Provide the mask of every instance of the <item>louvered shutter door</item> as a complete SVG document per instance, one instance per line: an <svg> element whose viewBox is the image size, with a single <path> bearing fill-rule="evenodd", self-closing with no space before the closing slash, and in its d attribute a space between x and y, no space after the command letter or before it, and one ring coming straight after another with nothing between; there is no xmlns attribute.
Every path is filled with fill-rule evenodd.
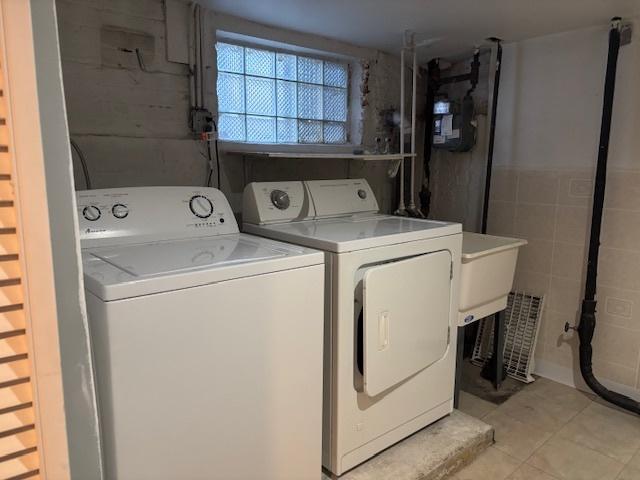
<svg viewBox="0 0 640 480"><path fill-rule="evenodd" d="M39 478L39 463L33 403L33 393L30 375L29 342L26 333L19 246L16 224L16 216L12 180L12 167L10 138L7 122L7 106L4 94L4 71L0 67L0 479L14 480Z"/></svg>

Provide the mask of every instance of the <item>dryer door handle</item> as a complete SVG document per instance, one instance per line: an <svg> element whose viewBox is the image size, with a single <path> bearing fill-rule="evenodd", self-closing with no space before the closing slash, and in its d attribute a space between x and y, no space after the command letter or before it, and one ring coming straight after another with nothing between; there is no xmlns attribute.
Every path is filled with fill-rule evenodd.
<svg viewBox="0 0 640 480"><path fill-rule="evenodd" d="M378 324L378 351L382 351L389 347L389 324L390 314L388 311L380 312Z"/></svg>

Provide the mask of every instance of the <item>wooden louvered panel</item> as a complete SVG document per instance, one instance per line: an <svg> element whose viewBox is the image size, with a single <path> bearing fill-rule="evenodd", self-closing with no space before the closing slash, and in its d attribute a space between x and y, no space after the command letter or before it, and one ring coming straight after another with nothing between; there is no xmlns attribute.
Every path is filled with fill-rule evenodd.
<svg viewBox="0 0 640 480"><path fill-rule="evenodd" d="M0 383L3 383L29 377L30 375L30 366L28 360L23 358L18 358L18 359L0 364Z"/></svg>
<svg viewBox="0 0 640 480"><path fill-rule="evenodd" d="M16 229L16 218L14 208L8 208L0 203L0 229L7 229L11 228Z"/></svg>
<svg viewBox="0 0 640 480"><path fill-rule="evenodd" d="M25 334L13 337L7 338L0 340L0 359L4 359L18 355L24 354L28 354L28 348Z"/></svg>
<svg viewBox="0 0 640 480"><path fill-rule="evenodd" d="M38 469L39 461L37 452L33 452L14 458L0 463L0 478L8 480L14 480L30 478L34 478L33 475L38 475ZM24 476L31 472L35 472L30 476Z"/></svg>
<svg viewBox="0 0 640 480"><path fill-rule="evenodd" d="M15 310L20 308L23 303L23 290L21 284L16 286L9 286L0 288L0 312L9 311Z"/></svg>
<svg viewBox="0 0 640 480"><path fill-rule="evenodd" d="M18 260L0 261L0 283L2 280L15 279L19 279L21 276L20 265Z"/></svg>
<svg viewBox="0 0 640 480"><path fill-rule="evenodd" d="M0 145L0 174L4 174L11 175L12 171L11 158L7 149Z"/></svg>
<svg viewBox="0 0 640 480"><path fill-rule="evenodd" d="M4 332L22 329L26 328L25 327L25 315L23 310L17 310L13 311L8 311L0 314L0 332Z"/></svg>
<svg viewBox="0 0 640 480"><path fill-rule="evenodd" d="M14 193L14 189L12 183L7 181L0 181L0 206L12 207L15 199Z"/></svg>
<svg viewBox="0 0 640 480"><path fill-rule="evenodd" d="M0 479L15 480L39 478L39 458L37 449L38 441L33 403L33 394L31 382L31 369L28 349L30 345L27 336L23 306L23 290L15 206L15 195L12 180L11 136L8 123L9 116L4 96L4 70L0 68L0 128ZM0 54L3 47L0 43Z"/></svg>
<svg viewBox="0 0 640 480"><path fill-rule="evenodd" d="M0 439L0 458L7 457L13 453L37 447L37 437L35 429L30 429L23 432L14 434Z"/></svg>
<svg viewBox="0 0 640 480"><path fill-rule="evenodd" d="M17 256L19 252L18 241L17 235L15 233L11 234L3 233L0 236L0 259L4 256L11 255Z"/></svg>
<svg viewBox="0 0 640 480"><path fill-rule="evenodd" d="M15 431L16 432L33 430L34 422L35 422L33 408L27 408L25 409L17 410L0 416L0 437L8 438L10 435L3 435L3 432Z"/></svg>
<svg viewBox="0 0 640 480"><path fill-rule="evenodd" d="M0 390L0 411L3 410L13 408L17 406L32 402L33 399L32 394L32 389L30 384L26 383L27 384L20 384Z"/></svg>

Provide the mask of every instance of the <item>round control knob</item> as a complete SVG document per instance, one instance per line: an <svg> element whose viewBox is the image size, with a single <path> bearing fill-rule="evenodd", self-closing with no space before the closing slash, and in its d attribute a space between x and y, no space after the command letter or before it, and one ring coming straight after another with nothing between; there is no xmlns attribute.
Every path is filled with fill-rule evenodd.
<svg viewBox="0 0 640 480"><path fill-rule="evenodd" d="M82 212L85 219L89 221L94 221L98 220L101 216L101 212L99 208L95 206L85 206Z"/></svg>
<svg viewBox="0 0 640 480"><path fill-rule="evenodd" d="M271 201L274 206L279 209L283 210L287 209L290 205L290 198L287 192L280 190L273 190L270 195Z"/></svg>
<svg viewBox="0 0 640 480"><path fill-rule="evenodd" d="M189 207L192 213L198 217L204 219L210 217L213 213L214 208L212 203L210 199L202 195L194 195L189 202Z"/></svg>
<svg viewBox="0 0 640 480"><path fill-rule="evenodd" d="M129 213L129 210L127 206L119 203L114 205L113 204L112 211L113 216L119 219L123 219L127 217Z"/></svg>
<svg viewBox="0 0 640 480"><path fill-rule="evenodd" d="M367 193L364 189L360 189L357 191L358 197L362 199L366 199L367 195Z"/></svg>

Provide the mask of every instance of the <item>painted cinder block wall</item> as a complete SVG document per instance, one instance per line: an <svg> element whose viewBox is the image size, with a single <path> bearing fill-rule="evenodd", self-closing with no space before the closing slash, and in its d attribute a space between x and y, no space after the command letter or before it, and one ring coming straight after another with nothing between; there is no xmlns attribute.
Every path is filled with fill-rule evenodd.
<svg viewBox="0 0 640 480"><path fill-rule="evenodd" d="M194 141L188 129L189 83L186 65L167 61L165 9L163 0L147 0L132 2L117 0L57 0L57 6L66 100L70 133L85 153L94 188L153 185L202 185L206 180L206 151L202 142ZM369 94L360 114L359 133L365 146L372 146L381 129L379 111L400 106L399 56L302 33L287 31L208 11L207 17L209 53L206 57L207 88L205 92L206 102L212 111L216 111L215 78L215 29L224 29L345 55L367 62L370 67ZM222 152L221 156L222 188L237 213L241 210L241 194L245 184L251 181L366 177L372 185L383 211L390 212L396 207L396 183L387 177L388 162L368 162L337 160L271 160ZM116 51L111 36L104 27L113 32L124 30L145 35L143 54L147 68L155 73L142 73L133 54ZM421 182L422 171L424 90L422 80L419 85L417 185ZM77 161L75 167L76 188L86 188ZM352 95L359 95L358 89L352 89ZM407 86L411 76L408 71Z"/></svg>

